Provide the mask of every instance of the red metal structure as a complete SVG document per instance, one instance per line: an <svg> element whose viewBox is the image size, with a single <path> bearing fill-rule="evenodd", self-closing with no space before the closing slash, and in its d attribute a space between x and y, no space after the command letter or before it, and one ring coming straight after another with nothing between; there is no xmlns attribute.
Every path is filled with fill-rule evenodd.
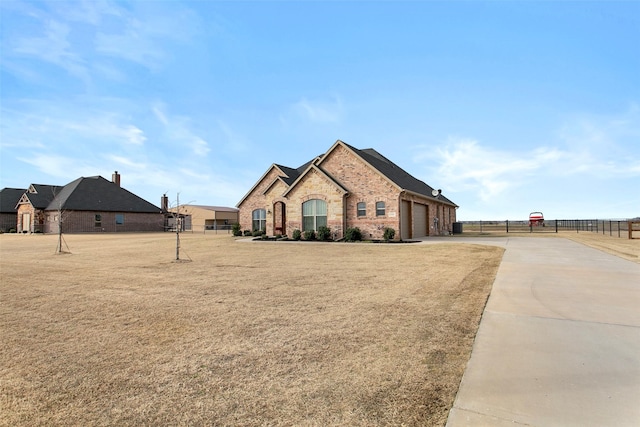
<svg viewBox="0 0 640 427"><path fill-rule="evenodd" d="M544 217L542 212L531 212L529 216L529 226L544 226Z"/></svg>

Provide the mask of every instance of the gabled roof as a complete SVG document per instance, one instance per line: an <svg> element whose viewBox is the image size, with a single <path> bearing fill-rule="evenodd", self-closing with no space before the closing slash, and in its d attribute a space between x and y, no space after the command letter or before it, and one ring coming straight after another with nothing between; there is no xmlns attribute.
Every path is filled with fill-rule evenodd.
<svg viewBox="0 0 640 427"><path fill-rule="evenodd" d="M326 153L318 156L297 168L292 168L274 163L241 200L237 205L239 207L274 167L283 173L270 184L268 189L279 179L285 182L290 188L286 191L285 196L310 169L314 168L336 184L341 189L347 192L339 181L328 174L321 166L323 161L336 146L342 146L351 151L360 158L374 170L393 184L401 191L405 191L457 207L457 205L440 193L434 197L434 188L414 177L372 148L360 150L345 143L338 139Z"/></svg>
<svg viewBox="0 0 640 427"><path fill-rule="evenodd" d="M428 185L424 182L414 177L372 148L360 150L353 147L345 143L343 143L380 173L395 184L402 189L424 196L457 206L451 201L441 194L437 196L433 196L434 188Z"/></svg>
<svg viewBox="0 0 640 427"><path fill-rule="evenodd" d="M338 181L331 176L325 171L318 167L315 163L311 163L311 165L301 174L299 176L289 187L282 196L286 196L296 185L299 181L303 179L303 177L310 173L310 171L314 170L324 177L333 184L344 194L348 193L348 190L341 185Z"/></svg>
<svg viewBox="0 0 640 427"><path fill-rule="evenodd" d="M49 204L62 189L62 186L49 185L35 184L31 184L26 192L22 196L18 203L30 203L35 209L45 209Z"/></svg>
<svg viewBox="0 0 640 427"><path fill-rule="evenodd" d="M23 194L27 191L26 189L8 188L3 188L0 192L0 213L17 213L17 205L19 201Z"/></svg>
<svg viewBox="0 0 640 427"><path fill-rule="evenodd" d="M254 190L275 167L277 169L283 174L278 176L282 177L287 183L290 179L289 174L295 174L295 176L291 182L295 181L299 175L299 172L295 169L273 163L254 185L245 195L238 203L236 206L239 207L244 201Z"/></svg>
<svg viewBox="0 0 640 427"><path fill-rule="evenodd" d="M160 213L160 208L152 204L112 182L100 176L82 177L75 180L65 186L60 190L55 199L50 202L45 210L60 210L120 212L145 213Z"/></svg>

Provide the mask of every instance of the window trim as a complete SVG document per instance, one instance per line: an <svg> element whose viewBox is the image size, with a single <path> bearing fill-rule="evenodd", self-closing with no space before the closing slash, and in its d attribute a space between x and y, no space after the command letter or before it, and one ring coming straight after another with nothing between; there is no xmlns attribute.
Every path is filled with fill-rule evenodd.
<svg viewBox="0 0 640 427"><path fill-rule="evenodd" d="M328 222L328 204L325 200L316 198L307 200L302 203L302 231L306 231L311 230L306 227L305 218L313 218L313 231L318 231L320 226L327 226ZM317 203L319 202L324 203L325 213L324 215L318 215ZM313 215L305 215L305 205L310 204L307 206L312 206L311 210ZM324 218L324 224L319 224L318 218ZM313 204L311 205L311 201Z"/></svg>
<svg viewBox="0 0 640 427"><path fill-rule="evenodd" d="M266 231L266 209L259 208L252 211L252 224L251 222L252 231L256 231L260 230L262 231ZM258 227L255 226L256 220L258 223Z"/></svg>
<svg viewBox="0 0 640 427"><path fill-rule="evenodd" d="M358 202L356 206L357 216L358 217L366 217L366 202ZM362 210L361 208L362 205Z"/></svg>
<svg viewBox="0 0 640 427"><path fill-rule="evenodd" d="M377 201L376 204L376 216L378 217L382 216L386 216L386 205L384 201Z"/></svg>

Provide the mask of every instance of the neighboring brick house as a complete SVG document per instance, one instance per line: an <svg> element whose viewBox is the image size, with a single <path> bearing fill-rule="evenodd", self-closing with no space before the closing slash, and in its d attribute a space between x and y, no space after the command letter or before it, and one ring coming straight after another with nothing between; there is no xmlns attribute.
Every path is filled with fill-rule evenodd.
<svg viewBox="0 0 640 427"><path fill-rule="evenodd" d="M303 231L327 225L336 239L342 238L347 227L359 227L364 236L376 239L382 238L386 226L396 230L396 238L404 240L432 235L449 234L456 219L457 205L425 183L415 178L373 149L359 150L339 140L325 153L296 169L276 164L272 165L237 205L239 209L239 221L243 229L264 229L268 235L281 234L290 234L296 229Z"/></svg>
<svg viewBox="0 0 640 427"><path fill-rule="evenodd" d="M7 232L11 230L16 231L17 221L17 205L22 195L27 191L26 189L8 188L3 188L0 192L0 232Z"/></svg>
<svg viewBox="0 0 640 427"><path fill-rule="evenodd" d="M120 176L116 171L113 175L113 181L109 181L100 176L81 177L62 187L53 186L31 185L18 202L17 217L17 228L19 232L24 231L51 233L57 233L60 222L62 222L62 231L66 233L99 232L164 231L164 215L161 209L130 192L120 186Z"/></svg>

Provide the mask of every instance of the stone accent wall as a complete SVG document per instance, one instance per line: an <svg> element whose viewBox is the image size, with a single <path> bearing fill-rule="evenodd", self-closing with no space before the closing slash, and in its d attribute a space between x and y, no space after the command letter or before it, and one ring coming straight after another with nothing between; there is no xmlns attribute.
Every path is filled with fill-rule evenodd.
<svg viewBox="0 0 640 427"><path fill-rule="evenodd" d="M17 215L17 232L29 232L42 231L42 225L44 221L43 215L41 211L34 208L31 204L27 203L23 203L18 206ZM29 214L30 218L30 224L23 224L24 214Z"/></svg>
<svg viewBox="0 0 640 427"><path fill-rule="evenodd" d="M317 199L324 200L327 204L327 225L338 238L342 237L343 233L344 216L343 191L325 176L313 168L309 172L287 196L287 229L290 234L296 229L302 230L303 217L302 214L302 204L308 200Z"/></svg>

